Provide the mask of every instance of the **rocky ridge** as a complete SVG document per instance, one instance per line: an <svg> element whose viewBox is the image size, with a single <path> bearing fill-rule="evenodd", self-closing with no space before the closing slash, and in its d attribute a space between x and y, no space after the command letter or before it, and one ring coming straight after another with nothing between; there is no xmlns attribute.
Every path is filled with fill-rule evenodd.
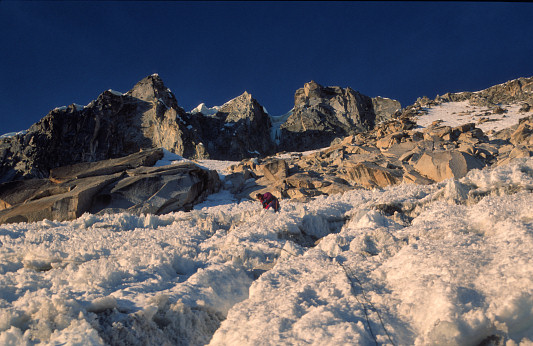
<svg viewBox="0 0 533 346"><path fill-rule="evenodd" d="M190 159L207 158L225 160L239 160L252 157L261 157L292 148L294 138L307 147L317 148L337 137L371 128L376 119L389 117L400 104L395 101L379 98L371 99L348 88L344 89L336 87L325 88L313 82L296 92L294 113L284 128L286 138L279 144L270 137L271 122L263 107L247 92L219 107L206 111L206 107L187 113L180 107L174 95L164 84L159 75L155 74L143 79L125 94L107 90L87 106L72 105L55 109L25 132L14 136L0 139L0 182L33 178L47 178L50 169L80 162L92 162L120 157L135 153L142 149L162 148ZM291 126L295 119L327 125L297 127ZM374 106L378 111L378 116L373 112ZM322 141L314 140L318 136Z"/></svg>
<svg viewBox="0 0 533 346"><path fill-rule="evenodd" d="M526 78L522 77L476 92L447 93L442 96L438 95L432 100L425 96L418 98L414 105L416 107L434 106L446 102L451 102L468 101L473 105L494 107L501 104L509 104L515 102L523 102L530 105L533 104L533 77Z"/></svg>
<svg viewBox="0 0 533 346"><path fill-rule="evenodd" d="M261 105L247 91L218 108L215 114L204 114L200 112L191 115L194 130L206 145L205 151L206 155L196 155L206 157L224 160L231 160L271 154L275 153L275 146L270 137L268 129L271 127L270 118Z"/></svg>

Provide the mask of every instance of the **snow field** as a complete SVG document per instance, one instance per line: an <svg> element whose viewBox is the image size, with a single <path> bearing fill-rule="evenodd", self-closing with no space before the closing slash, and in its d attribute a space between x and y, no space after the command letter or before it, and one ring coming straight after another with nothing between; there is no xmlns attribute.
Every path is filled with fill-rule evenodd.
<svg viewBox="0 0 533 346"><path fill-rule="evenodd" d="M442 120L441 125L453 127L468 123L473 123L484 132L487 133L492 130L497 131L518 124L518 120L523 117L527 116L527 114L519 112L522 103L515 104L503 105L502 107L508 113L498 114L492 114L491 108L470 105L470 101L463 101L459 102L446 102L430 108L424 108L428 113L420 116L416 119L417 124L423 128L428 128L435 120ZM482 118L487 118L489 121L478 123Z"/></svg>
<svg viewBox="0 0 533 346"><path fill-rule="evenodd" d="M476 345L491 338L500 338L508 345L530 345L533 340L533 194L533 158L516 160L508 166L472 171L463 179L426 186L404 184L380 190L354 190L341 195L317 198L305 204L282 200L280 213L265 211L254 201L235 202L226 190L212 196L195 210L164 215L85 215L72 222L45 221L0 226L0 344L24 345L47 344L94 345L127 343L135 345L158 344L198 345L313 344Z"/></svg>

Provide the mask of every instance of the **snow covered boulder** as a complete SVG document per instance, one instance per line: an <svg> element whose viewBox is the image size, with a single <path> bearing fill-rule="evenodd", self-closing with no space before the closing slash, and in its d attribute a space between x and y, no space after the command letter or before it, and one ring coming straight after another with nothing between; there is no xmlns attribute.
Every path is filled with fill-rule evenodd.
<svg viewBox="0 0 533 346"><path fill-rule="evenodd" d="M451 151L444 151L424 152L418 161L414 164L414 168L422 175L437 182L450 178L457 179L464 177L470 169L480 169L484 167L484 163L475 157L464 152L453 150Z"/></svg>

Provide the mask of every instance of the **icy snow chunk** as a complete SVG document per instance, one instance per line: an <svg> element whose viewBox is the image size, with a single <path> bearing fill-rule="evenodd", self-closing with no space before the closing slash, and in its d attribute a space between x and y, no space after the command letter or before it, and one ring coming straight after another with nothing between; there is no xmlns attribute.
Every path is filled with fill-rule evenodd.
<svg viewBox="0 0 533 346"><path fill-rule="evenodd" d="M50 345L105 345L101 337L91 324L86 319L73 319L70 323L68 327L61 330L56 330L51 334L49 342Z"/></svg>
<svg viewBox="0 0 533 346"><path fill-rule="evenodd" d="M360 210L350 222L349 221L348 227L369 228L383 227L388 225L388 219L379 212L375 210Z"/></svg>
<svg viewBox="0 0 533 346"><path fill-rule="evenodd" d="M155 167L159 167L173 164L185 161L190 161L177 154L171 152L166 149L163 149L164 156L153 166Z"/></svg>
<svg viewBox="0 0 533 346"><path fill-rule="evenodd" d="M124 94L124 93L117 91L116 91L112 89L108 89L108 93L109 92L114 95L117 96L123 96Z"/></svg>
<svg viewBox="0 0 533 346"><path fill-rule="evenodd" d="M456 180L451 179L446 182L446 184L440 191L435 194L438 196L442 196L442 198L450 203L455 203L457 204L464 203L468 200L469 196L469 191L473 188Z"/></svg>
<svg viewBox="0 0 533 346"><path fill-rule="evenodd" d="M85 107L85 106L78 104L73 104L76 110L79 111L83 110Z"/></svg>
<svg viewBox="0 0 533 346"><path fill-rule="evenodd" d="M7 330L1 331L0 334L0 344L3 345L27 345L30 343L29 342L28 338L24 338L22 331L18 328L14 326L12 326Z"/></svg>
<svg viewBox="0 0 533 346"><path fill-rule="evenodd" d="M102 312L109 309L113 309L118 307L118 304L116 298L112 296L107 296L105 297L101 297L96 299L92 301L90 305L87 309L87 311L92 312Z"/></svg>
<svg viewBox="0 0 533 346"><path fill-rule="evenodd" d="M201 113L206 116L213 116L219 111L221 107L219 106L215 106L210 108L205 105L205 103L202 103L190 111L191 114Z"/></svg>
<svg viewBox="0 0 533 346"><path fill-rule="evenodd" d="M1 135L0 134L0 139L2 138L6 138L13 137L18 135L22 135L26 134L27 130L23 130L25 131L12 132Z"/></svg>
<svg viewBox="0 0 533 346"><path fill-rule="evenodd" d="M310 214L304 216L302 222L303 231L308 235L317 238L321 238L327 235L331 232L328 220L324 217L320 215L314 215Z"/></svg>

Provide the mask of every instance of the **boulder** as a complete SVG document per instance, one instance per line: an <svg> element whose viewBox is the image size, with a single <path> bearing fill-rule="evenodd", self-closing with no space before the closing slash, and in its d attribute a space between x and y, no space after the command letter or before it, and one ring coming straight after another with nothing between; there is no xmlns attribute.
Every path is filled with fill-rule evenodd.
<svg viewBox="0 0 533 346"><path fill-rule="evenodd" d="M532 109L531 108L530 104L526 103L523 103L520 108L519 111L520 112L528 112Z"/></svg>
<svg viewBox="0 0 533 346"><path fill-rule="evenodd" d="M376 116L376 123L382 121L390 120L392 115L401 110L401 106L400 102L392 99L380 97L372 98L373 109Z"/></svg>
<svg viewBox="0 0 533 346"><path fill-rule="evenodd" d="M379 166L374 163L366 162L351 164L348 161L344 166L345 172L346 173L340 176L352 183L368 188L383 187L396 184L400 182L400 178L394 175L391 170Z"/></svg>
<svg viewBox="0 0 533 346"><path fill-rule="evenodd" d="M24 202L36 194L43 194L37 192L46 191L49 187L55 185L46 179L29 179L27 180L22 180L0 184L0 210L3 210Z"/></svg>
<svg viewBox="0 0 533 346"><path fill-rule="evenodd" d="M385 136L376 141L376 147L382 150L387 149L396 144L397 144L401 143L404 138L409 137L406 133L402 131L403 132L396 132Z"/></svg>
<svg viewBox="0 0 533 346"><path fill-rule="evenodd" d="M138 152L134 154L119 158L106 160L95 162L85 162L51 169L49 178L52 182L59 183L74 179L78 179L93 176L108 175L143 166L152 166L158 161L163 158L164 154L162 148L158 148Z"/></svg>
<svg viewBox="0 0 533 346"><path fill-rule="evenodd" d="M423 176L415 170L414 169L410 169L403 173L403 182L406 183L411 184L428 185L434 183L434 181Z"/></svg>
<svg viewBox="0 0 533 346"><path fill-rule="evenodd" d="M52 179L36 179L17 181L0 184L0 223L31 222L47 219L61 221L74 219L86 212L96 213L101 212L120 212L124 211L137 214L144 213L161 214L181 210L187 210L210 194L218 190L220 182L217 172L205 169L191 162L159 167L147 167L148 164L153 165L162 154L162 150L152 150L134 154L122 158L58 168L52 173Z"/></svg>
<svg viewBox="0 0 533 346"><path fill-rule="evenodd" d="M442 151L424 152L414 165L414 168L423 176L437 182L450 178L457 179L464 177L470 169L480 169L484 167L484 163L475 157L464 152L453 150L451 151Z"/></svg>
<svg viewBox="0 0 533 346"><path fill-rule="evenodd" d="M256 176L251 170L247 169L243 169L242 171L237 172L226 175L224 181L224 187L232 192L230 193L236 194L240 193L244 189L246 189L249 181L255 181Z"/></svg>
<svg viewBox="0 0 533 346"><path fill-rule="evenodd" d="M273 182L281 181L287 177L288 173L288 166L285 160L281 159L275 159L265 164L261 165L262 172L266 178Z"/></svg>
<svg viewBox="0 0 533 346"><path fill-rule="evenodd" d="M509 141L514 145L533 145L533 135L532 137L533 129L533 117L528 117L521 120L516 130L510 135Z"/></svg>
<svg viewBox="0 0 533 346"><path fill-rule="evenodd" d="M95 197L95 202L91 208L92 213L104 212L108 210L118 211L123 210L134 214L149 213L158 215L180 210L188 210L208 195L218 190L220 183L217 172L204 169L193 163L186 162L172 165L159 167L140 167L126 172L127 176L121 179L115 184L110 185L98 193Z"/></svg>
<svg viewBox="0 0 533 346"><path fill-rule="evenodd" d="M61 186L56 190L57 194L43 195L45 196L34 195L22 202L4 210L0 211L0 224L20 222L31 222L40 221L46 219L59 221L72 220L80 216L90 209L95 194L105 186L118 180L122 176L122 172L111 175L83 178L75 181L71 181Z"/></svg>

